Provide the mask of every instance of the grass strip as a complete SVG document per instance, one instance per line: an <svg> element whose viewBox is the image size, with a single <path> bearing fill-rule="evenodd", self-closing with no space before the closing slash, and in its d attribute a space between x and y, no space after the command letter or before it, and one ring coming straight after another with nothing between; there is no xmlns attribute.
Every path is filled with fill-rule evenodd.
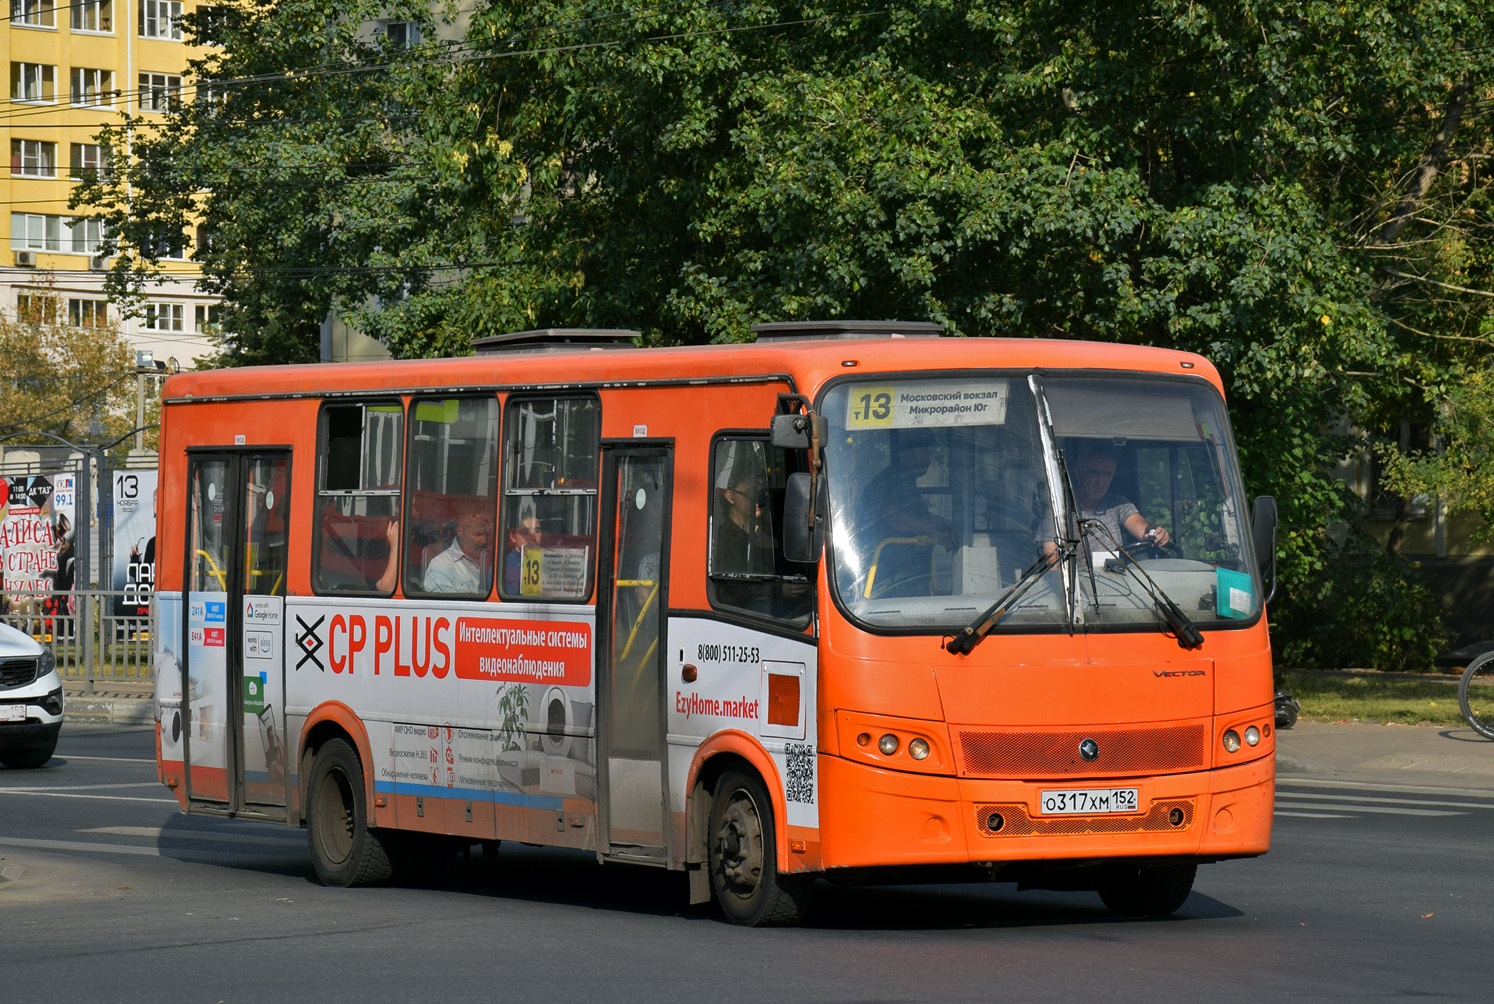
<svg viewBox="0 0 1494 1004"><path fill-rule="evenodd" d="M1283 671L1276 675L1276 689L1290 691L1300 701L1302 717L1322 721L1361 721L1385 723L1453 725L1463 724L1457 700L1458 677L1450 675L1424 676L1343 671Z"/></svg>

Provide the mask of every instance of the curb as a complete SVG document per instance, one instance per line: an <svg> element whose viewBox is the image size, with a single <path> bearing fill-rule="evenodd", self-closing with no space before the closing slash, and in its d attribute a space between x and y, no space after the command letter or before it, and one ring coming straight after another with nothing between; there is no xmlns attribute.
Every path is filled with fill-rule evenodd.
<svg viewBox="0 0 1494 1004"><path fill-rule="evenodd" d="M148 725L154 723L154 712L150 702L133 699L116 699L105 697L86 698L79 696L72 696L66 699L64 711L64 723Z"/></svg>

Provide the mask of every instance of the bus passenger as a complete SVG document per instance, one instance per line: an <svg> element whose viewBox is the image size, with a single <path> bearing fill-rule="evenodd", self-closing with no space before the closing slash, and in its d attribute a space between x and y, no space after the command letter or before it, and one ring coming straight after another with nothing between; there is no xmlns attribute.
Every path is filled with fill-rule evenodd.
<svg viewBox="0 0 1494 1004"><path fill-rule="evenodd" d="M520 517L518 526L509 532L508 552L505 558L504 585L504 593L514 595L521 593L521 576L522 554L526 547L539 544L540 522L532 510L525 510Z"/></svg>
<svg viewBox="0 0 1494 1004"><path fill-rule="evenodd" d="M386 566L373 586L378 592L389 593L393 591L397 579L398 565L398 556L400 521L396 518L391 518L386 526L385 535L388 547Z"/></svg>
<svg viewBox="0 0 1494 1004"><path fill-rule="evenodd" d="M487 549L489 526L487 515L474 506L461 509L455 521L455 538L450 546L432 558L425 572L424 587L426 591L439 593L482 594L487 591Z"/></svg>
<svg viewBox="0 0 1494 1004"><path fill-rule="evenodd" d="M1097 440L1082 440L1070 450L1070 471L1079 519L1097 520L1105 528L1089 536L1091 553L1110 553L1113 546L1124 546L1128 536L1137 541L1145 540L1164 548L1170 541L1170 535L1166 528L1149 522L1131 501L1109 489L1117 468L1118 452L1109 442ZM1052 554L1056 549L1055 541L1040 534L1038 539L1043 552Z"/></svg>

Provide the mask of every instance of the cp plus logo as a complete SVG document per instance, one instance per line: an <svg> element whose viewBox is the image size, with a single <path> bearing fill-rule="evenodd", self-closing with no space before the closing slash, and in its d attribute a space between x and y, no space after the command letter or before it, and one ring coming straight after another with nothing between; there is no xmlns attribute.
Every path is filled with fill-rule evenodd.
<svg viewBox="0 0 1494 1004"><path fill-rule="evenodd" d="M317 618L313 623L309 624L297 614L296 618L298 627L296 643L303 654L295 667L298 671L308 661L312 662L318 670L325 672L326 668L318 654L325 644L320 635L320 628L325 620L325 616Z"/></svg>

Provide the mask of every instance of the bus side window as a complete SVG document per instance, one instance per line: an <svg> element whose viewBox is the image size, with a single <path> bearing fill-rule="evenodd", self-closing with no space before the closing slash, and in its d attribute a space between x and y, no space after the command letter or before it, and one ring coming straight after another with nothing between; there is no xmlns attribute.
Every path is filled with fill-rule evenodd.
<svg viewBox="0 0 1494 1004"><path fill-rule="evenodd" d="M321 411L318 434L318 487L313 540L313 586L317 593L389 593L393 591L391 530L398 518L403 454L403 408L399 400L327 405Z"/></svg>
<svg viewBox="0 0 1494 1004"><path fill-rule="evenodd" d="M499 594L506 599L585 601L591 594L597 527L597 500L600 454L600 403L592 396L543 397L517 396L508 399L505 415L505 465L502 519L499 537L500 567Z"/></svg>
<svg viewBox="0 0 1494 1004"><path fill-rule="evenodd" d="M714 443L711 470L711 494L708 572L708 591L712 605L784 620L799 626L807 624L812 607L811 568L791 564L784 559L782 527L776 522L782 509L788 473L787 454L760 437L720 437Z"/></svg>
<svg viewBox="0 0 1494 1004"><path fill-rule="evenodd" d="M403 527L403 588L406 595L446 596L469 598L487 597L492 587L494 556L492 541L498 478L498 403L492 396L417 398L411 402L407 506Z"/></svg>

